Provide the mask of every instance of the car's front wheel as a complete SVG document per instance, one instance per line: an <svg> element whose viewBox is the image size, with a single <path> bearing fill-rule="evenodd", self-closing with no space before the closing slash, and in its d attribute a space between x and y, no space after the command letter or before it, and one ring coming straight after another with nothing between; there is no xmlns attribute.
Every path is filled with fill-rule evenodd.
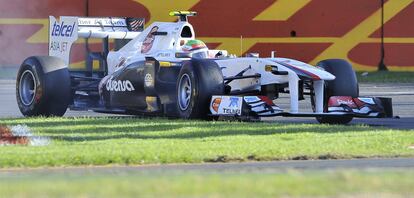
<svg viewBox="0 0 414 198"><path fill-rule="evenodd" d="M207 119L209 112L209 105L212 95L220 95L224 94L224 79L220 69L213 61L193 59L193 60L184 63L179 74L176 87L177 99L177 109L179 117L186 119L192 118L199 119Z"/></svg>
<svg viewBox="0 0 414 198"><path fill-rule="evenodd" d="M324 111L327 112L328 108L328 101L331 96L350 96L355 98L359 96L359 88L357 80L356 75L350 63L344 60L340 59L327 59L329 60L324 60L318 63L317 66L332 74L336 77L334 80L325 82L324 97ZM322 123L333 124L346 124L352 121L353 117L350 116L336 117L317 117L318 122Z"/></svg>

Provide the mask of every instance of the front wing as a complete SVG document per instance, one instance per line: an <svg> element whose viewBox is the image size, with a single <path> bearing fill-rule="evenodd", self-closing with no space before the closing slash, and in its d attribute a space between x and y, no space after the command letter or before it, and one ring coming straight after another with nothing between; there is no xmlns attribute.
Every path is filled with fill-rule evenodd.
<svg viewBox="0 0 414 198"><path fill-rule="evenodd" d="M271 117L275 116L294 117L333 117L337 116L339 117L346 116L366 118L389 118L393 117L392 102L391 98L373 97L362 97L354 98L347 96L334 96L330 97L324 113L293 113L287 112L282 109L266 96L212 96L210 104L210 111L212 116L241 117L251 117L255 118L260 117Z"/></svg>

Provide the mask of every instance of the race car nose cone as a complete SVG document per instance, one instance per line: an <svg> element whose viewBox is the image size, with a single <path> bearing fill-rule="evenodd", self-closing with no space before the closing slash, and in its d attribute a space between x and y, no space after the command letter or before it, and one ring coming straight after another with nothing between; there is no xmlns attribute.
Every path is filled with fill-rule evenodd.
<svg viewBox="0 0 414 198"><path fill-rule="evenodd" d="M336 77L330 73L325 71L321 71L318 75L323 80L334 80Z"/></svg>

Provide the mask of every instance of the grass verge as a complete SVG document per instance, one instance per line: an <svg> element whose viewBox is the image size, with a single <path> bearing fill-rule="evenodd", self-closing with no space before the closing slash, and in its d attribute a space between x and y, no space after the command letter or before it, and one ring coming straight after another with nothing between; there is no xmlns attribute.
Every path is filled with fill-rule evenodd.
<svg viewBox="0 0 414 198"><path fill-rule="evenodd" d="M356 73L358 81L358 82L363 83L414 83L414 72L394 72L388 71L390 72L382 71L378 71L374 72L358 72Z"/></svg>
<svg viewBox="0 0 414 198"><path fill-rule="evenodd" d="M100 118L39 118L1 119L0 124L11 126L22 124L29 126L35 135L48 137L52 139L51 144L46 146L0 146L0 167L72 166L85 165L132 164L186 163L241 161L256 160L318 159L414 156L414 149L409 148L414 142L414 130L401 130L381 128L375 128L361 125L343 126L334 126L314 124L253 123L189 121L184 120L150 119L128 118L124 117Z"/></svg>
<svg viewBox="0 0 414 198"><path fill-rule="evenodd" d="M409 197L414 194L414 170L379 170L372 170L300 171L294 170L276 173L236 173L226 172L222 173L200 172L170 172L166 173L148 172L141 173L133 172L98 173L72 173L34 174L0 175L0 194L5 197L130 197L253 197Z"/></svg>

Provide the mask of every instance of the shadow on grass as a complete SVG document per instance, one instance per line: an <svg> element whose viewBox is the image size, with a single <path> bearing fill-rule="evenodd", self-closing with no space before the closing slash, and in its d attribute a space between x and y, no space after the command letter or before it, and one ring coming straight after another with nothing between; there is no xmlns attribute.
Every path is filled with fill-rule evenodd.
<svg viewBox="0 0 414 198"><path fill-rule="evenodd" d="M189 121L177 119L172 120L155 118L151 119L146 118L142 119L131 117L112 117L110 118L91 118L79 119L67 118L54 120L53 119L36 119L26 124L30 127L38 127L39 132L53 139L64 141L92 141L120 139L187 139L217 137L244 135L268 135L281 134L302 133L306 132L311 133L346 133L366 131L371 129L368 127L350 125L352 126L309 124L290 124L273 122L259 123L237 122L227 122ZM71 129L72 126L80 127ZM14 123L22 123L18 121Z"/></svg>
<svg viewBox="0 0 414 198"><path fill-rule="evenodd" d="M143 121L136 118L138 117L130 116L113 116L109 117L71 117L59 118L61 117L51 118L34 117L32 118L6 118L1 121L10 125L25 124L29 125L33 127L42 127L59 126L63 126L86 125L92 125L92 124L96 125L107 124L111 122L123 123L130 122L135 120L141 122Z"/></svg>

